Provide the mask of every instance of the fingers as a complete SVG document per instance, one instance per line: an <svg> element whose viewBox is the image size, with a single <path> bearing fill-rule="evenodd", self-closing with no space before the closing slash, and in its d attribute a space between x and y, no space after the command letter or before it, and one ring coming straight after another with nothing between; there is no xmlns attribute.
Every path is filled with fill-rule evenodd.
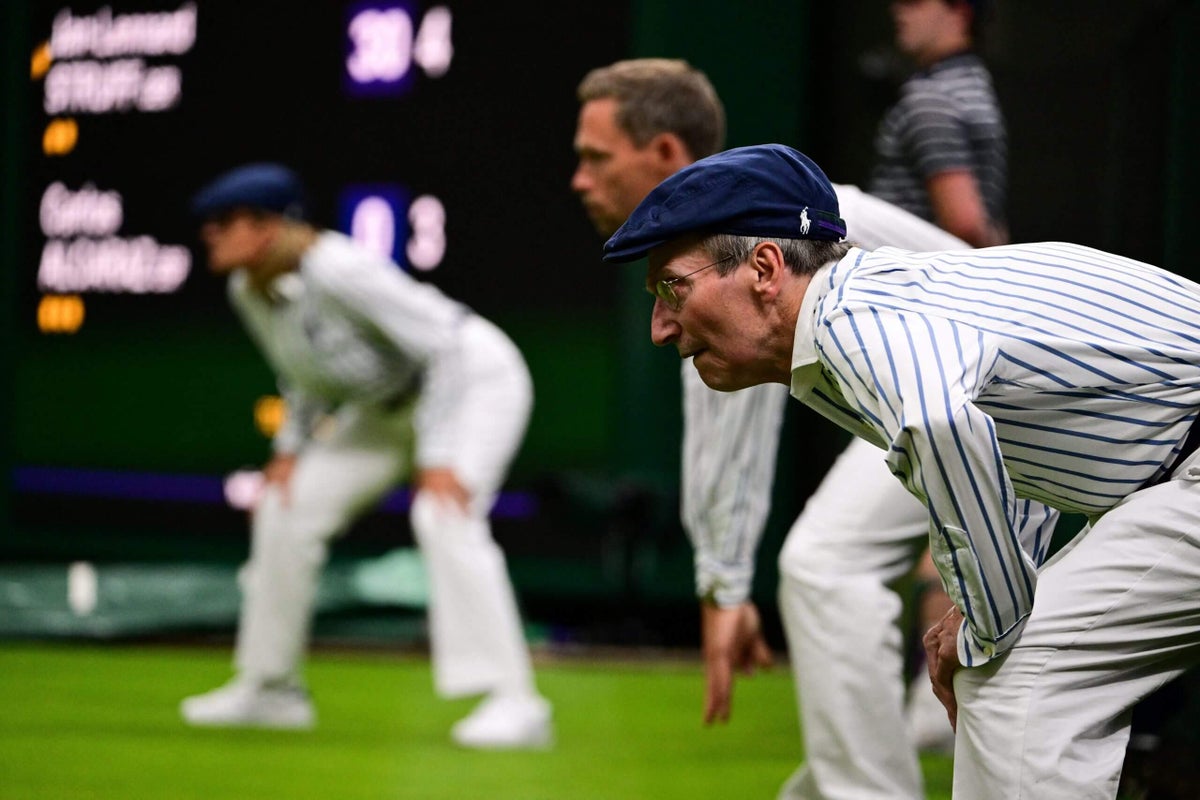
<svg viewBox="0 0 1200 800"><path fill-rule="evenodd" d="M727 663L710 663L708 667L708 673L706 697L704 716L704 724L709 725L715 722L728 722L731 705L732 674Z"/></svg>
<svg viewBox="0 0 1200 800"><path fill-rule="evenodd" d="M472 495L460 481L454 471L448 468L427 468L422 470L415 477L414 484L417 492L428 492L441 502L455 506L462 512L468 512Z"/></svg>
<svg viewBox="0 0 1200 800"><path fill-rule="evenodd" d="M944 620L929 630L924 638L929 666L930 677L935 695L946 709L951 726L956 729L957 713L957 703L953 686L954 675L959 667L957 648L958 625L948 624L948 620Z"/></svg>
<svg viewBox="0 0 1200 800"><path fill-rule="evenodd" d="M276 455L262 469L263 474L264 486L269 485L274 487L278 493L282 506L287 507L290 503L290 481L296 465L296 457L291 455Z"/></svg>
<svg viewBox="0 0 1200 800"><path fill-rule="evenodd" d="M765 669L773 666L773 655L765 640L760 637L755 644L755 660L758 666Z"/></svg>
<svg viewBox="0 0 1200 800"><path fill-rule="evenodd" d="M936 684L936 676L940 667L940 661L939 642L937 634L937 630L938 626L935 625L925 633L922 640L925 652L931 683Z"/></svg>
<svg viewBox="0 0 1200 800"><path fill-rule="evenodd" d="M773 663L773 655L764 638L760 635L756 635L741 648L737 661L739 671L748 676L753 675L756 670L760 668L765 669L771 667Z"/></svg>

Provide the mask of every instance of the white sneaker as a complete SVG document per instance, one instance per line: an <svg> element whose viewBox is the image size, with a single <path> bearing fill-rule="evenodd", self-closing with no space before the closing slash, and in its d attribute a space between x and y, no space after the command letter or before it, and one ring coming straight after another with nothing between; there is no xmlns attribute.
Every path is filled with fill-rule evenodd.
<svg viewBox="0 0 1200 800"><path fill-rule="evenodd" d="M520 696L492 695L481 702L472 713L454 725L451 732L453 740L460 746L479 749L548 749L553 743L550 703L536 695Z"/></svg>
<svg viewBox="0 0 1200 800"><path fill-rule="evenodd" d="M953 755L955 738L954 730L950 725L946 709L937 698L932 689L927 669L923 667L917 674L910 685L906 714L906 720L910 735L919 752L932 754Z"/></svg>
<svg viewBox="0 0 1200 800"><path fill-rule="evenodd" d="M180 708L182 717L189 725L211 727L255 727L279 729L312 729L316 722L316 713L307 692L299 686L271 687L244 680L235 680L210 692L183 699Z"/></svg>

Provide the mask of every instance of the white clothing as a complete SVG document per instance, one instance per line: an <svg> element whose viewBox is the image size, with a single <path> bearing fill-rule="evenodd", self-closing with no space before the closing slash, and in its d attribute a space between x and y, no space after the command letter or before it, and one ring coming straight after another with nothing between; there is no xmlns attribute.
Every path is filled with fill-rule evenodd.
<svg viewBox="0 0 1200 800"><path fill-rule="evenodd" d="M790 645L806 760L779 796L784 800L803 798L920 798L925 795L916 750L905 726L904 641L898 626L903 602L889 584L910 572L929 543L929 513L888 470L882 449L857 437L846 447L808 501L781 548L779 603ZM1025 501L1029 522L1049 538L1059 515L1042 505Z"/></svg>
<svg viewBox="0 0 1200 800"><path fill-rule="evenodd" d="M727 606L744 602L749 595L754 571L754 556L770 509L771 491L784 408L788 398L787 387L780 384L766 384L731 393L717 392L706 387L689 358L682 361L684 412L681 517L694 549L697 596L711 596L718 605Z"/></svg>
<svg viewBox="0 0 1200 800"><path fill-rule="evenodd" d="M1200 286L1149 265L1076 245L1045 243L953 252L913 253L885 247L872 253L856 250L814 275L799 312L793 358L792 395L857 434L886 448L888 467L930 511L932 552L944 584L966 618L959 636L958 715L955 791L970 798L1114 797L1134 704L1200 656L1200 489L1187 465L1175 471L1176 480L1153 486L1178 456L1200 407ZM1027 498L1091 516L1093 525L1044 567L1049 532L1027 522Z"/></svg>
<svg viewBox="0 0 1200 800"><path fill-rule="evenodd" d="M243 603L235 659L240 674L265 684L298 682L319 578L330 542L416 467L450 467L473 498L467 513L419 493L412 503L411 522L428 570L430 583L430 633L436 688L447 697L488 691L533 692L532 670L502 552L493 540L487 516L525 431L532 402L532 385L520 352L497 327L337 233L325 232L303 258L299 269L274 281L270 298L261 296L237 273L231 281L233 303L279 376L289 402L290 421L277 438L276 451L298 455L286 493L270 485L253 515L251 555L242 572Z"/></svg>
<svg viewBox="0 0 1200 800"><path fill-rule="evenodd" d="M274 443L278 452L294 452L310 435L319 417L349 400L393 404L401 397L419 394L415 424L418 432L416 466L445 465L456 447L455 415L445 413L460 401L463 380L458 326L473 313L432 286L413 279L395 264L367 250L343 234L325 230L304 255L297 270L276 277L267 298L253 289L243 271L234 273L228 283L231 302L275 372L288 405L288 416Z"/></svg>
<svg viewBox="0 0 1200 800"><path fill-rule="evenodd" d="M1005 655L980 668L959 670L955 680L959 724L953 792L956 797L1110 800L1116 795L1135 704L1200 660L1200 482L1200 470L1130 496L1073 541L1073 546L1051 559L1041 570L1034 607L1019 640Z"/></svg>
<svg viewBox="0 0 1200 800"><path fill-rule="evenodd" d="M682 519L695 552L697 596L714 595L720 605L734 605L749 598L753 574L753 560L769 508L771 485L787 388L781 385L761 385L735 392L716 392L705 386L689 359L682 363L684 390L684 438L682 468ZM834 185L842 218L846 221L850 239L868 248L897 243L925 250L964 248L968 245L930 223L849 185ZM871 535L864 532L846 535Z"/></svg>
<svg viewBox="0 0 1200 800"><path fill-rule="evenodd" d="M780 553L778 598L796 686L806 762L779 795L790 800L854 799L915 800L924 796L916 749L904 725L904 640L897 627L902 601L887 584L912 569L928 541L928 513L888 471L882 450L856 439L837 459L789 532ZM712 596L719 605L734 605L749 598L756 550L768 512L780 428L788 387L768 383L732 393L716 392L705 386L689 360L683 363L685 414L682 517L695 549L697 594ZM834 185L851 240L870 248L894 243L927 250L964 248L968 245L930 223L849 185Z"/></svg>

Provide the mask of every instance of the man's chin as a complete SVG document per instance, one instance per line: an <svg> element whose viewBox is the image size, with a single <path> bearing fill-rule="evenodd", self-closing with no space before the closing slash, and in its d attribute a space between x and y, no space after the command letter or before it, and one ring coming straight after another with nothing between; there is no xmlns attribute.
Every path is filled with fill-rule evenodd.
<svg viewBox="0 0 1200 800"><path fill-rule="evenodd" d="M752 384L738 380L736 376L730 375L728 371L714 368L703 361L698 361L694 356L692 360L694 367L704 383L711 389L723 392L731 392L746 388Z"/></svg>
<svg viewBox="0 0 1200 800"><path fill-rule="evenodd" d="M623 220L615 220L609 215L598 212L594 212L588 209L588 216L598 234L606 239L611 237L620 227Z"/></svg>

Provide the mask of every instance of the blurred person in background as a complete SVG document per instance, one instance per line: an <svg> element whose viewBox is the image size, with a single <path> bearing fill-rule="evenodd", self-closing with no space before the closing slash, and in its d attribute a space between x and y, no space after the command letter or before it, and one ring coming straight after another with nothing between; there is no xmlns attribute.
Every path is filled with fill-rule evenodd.
<svg viewBox="0 0 1200 800"><path fill-rule="evenodd" d="M806 761L782 790L785 798L874 797L901 800L924 797L917 753L905 716L904 641L898 626L903 602L889 584L911 570L928 541L928 511L891 476L880 450L857 439L840 456L791 528L779 556L779 601L795 679ZM755 553L766 522L787 387L767 384L727 394L705 387L689 359L683 359L684 423L681 520L695 550L695 573L708 684L704 716L706 722L729 719L734 671L769 663L771 654L760 630L758 612L750 598ZM580 108L574 144L579 162L571 184L600 235L611 236L659 181L723 147L725 121L722 103L704 73L679 60L640 59L619 62L591 71L578 86ZM835 187L852 235L869 248L891 244L919 249L966 248L966 244L931 224L848 185ZM934 708L936 732L952 741L953 732L925 674L912 690Z"/></svg>
<svg viewBox="0 0 1200 800"><path fill-rule="evenodd" d="M504 556L492 537L488 515L527 426L533 391L526 365L514 344L496 326L338 232L318 229L305 221L304 192L299 176L280 164L248 164L217 177L192 198L212 272L227 276L231 303L278 378L288 413L273 442L274 455L264 469L265 487L252 514L250 558L239 574L243 597L235 651L236 676L224 687L182 701L182 716L192 725L310 728L317 718L301 676L318 582L330 543L401 480L411 476L413 492L410 520L428 571L430 635L435 686L441 696L487 695L470 715L453 726L452 737L461 746L480 748L547 747L552 737L551 707L537 691Z"/></svg>
<svg viewBox="0 0 1200 800"><path fill-rule="evenodd" d="M975 247L1006 243L1007 140L1004 120L987 68L975 49L990 5L987 0L892 0L890 7L895 29L895 45L917 68L900 87L900 97L881 120L875 143L877 161L867 191L941 227Z"/></svg>

